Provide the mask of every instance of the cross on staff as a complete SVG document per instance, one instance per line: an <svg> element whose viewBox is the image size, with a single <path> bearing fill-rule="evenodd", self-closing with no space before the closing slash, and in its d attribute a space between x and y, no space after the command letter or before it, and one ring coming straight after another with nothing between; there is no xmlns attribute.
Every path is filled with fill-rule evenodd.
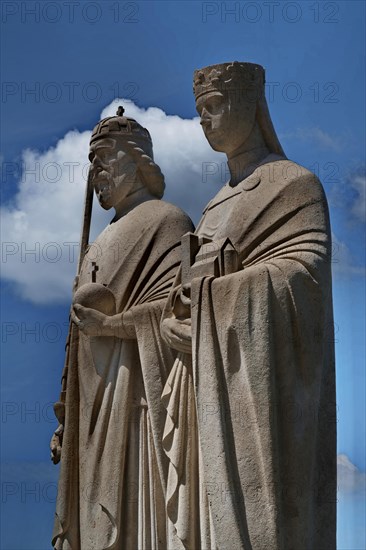
<svg viewBox="0 0 366 550"><path fill-rule="evenodd" d="M91 273L92 277L92 282L95 283L96 281L96 274L98 270L99 272L99 268L96 263L97 262L92 262L92 269Z"/></svg>

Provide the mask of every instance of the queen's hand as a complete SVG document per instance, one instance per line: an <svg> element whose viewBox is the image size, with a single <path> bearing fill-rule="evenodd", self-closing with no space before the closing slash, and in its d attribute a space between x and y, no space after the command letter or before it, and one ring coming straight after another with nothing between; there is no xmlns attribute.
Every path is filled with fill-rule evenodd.
<svg viewBox="0 0 366 550"><path fill-rule="evenodd" d="M192 354L192 341L191 320L189 319L181 320L174 317L163 319L161 327L163 337L169 346L178 351L189 354Z"/></svg>

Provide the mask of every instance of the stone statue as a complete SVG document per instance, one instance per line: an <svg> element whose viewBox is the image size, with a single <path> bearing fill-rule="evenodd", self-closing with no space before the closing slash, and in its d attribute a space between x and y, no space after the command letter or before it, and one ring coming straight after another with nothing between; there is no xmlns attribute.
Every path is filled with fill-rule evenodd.
<svg viewBox="0 0 366 550"><path fill-rule="evenodd" d="M264 94L264 69L256 64L235 62L206 67L194 73L194 94L204 133L212 148L227 154L230 179L207 206L195 233L185 235L182 241L182 264L170 293L161 324L162 334L171 347L179 351L163 392L163 399L167 412L163 443L170 464L167 484L168 548L192 550L335 550L336 433L334 355L331 281L331 241L327 203L321 184L314 174L286 158L272 125Z"/></svg>
<svg viewBox="0 0 366 550"><path fill-rule="evenodd" d="M52 459L57 463L61 457L61 468L52 546L57 550L148 549L166 550L165 488L168 464L161 442L166 412L161 403L161 393L176 355L160 337L160 317L180 261L180 241L183 234L192 230L192 223L180 209L161 200L164 190L164 177L154 161L150 134L134 120L124 116L121 107L116 116L104 119L95 128L91 136L89 184L104 209L115 208L115 217L85 253L75 289L71 315L72 319L61 399L54 407L60 424L51 442Z"/></svg>

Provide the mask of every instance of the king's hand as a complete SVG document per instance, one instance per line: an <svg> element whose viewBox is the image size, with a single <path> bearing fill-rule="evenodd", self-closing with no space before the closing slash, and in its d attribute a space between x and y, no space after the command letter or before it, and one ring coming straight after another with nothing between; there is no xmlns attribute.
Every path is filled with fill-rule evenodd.
<svg viewBox="0 0 366 550"><path fill-rule="evenodd" d="M79 304L75 304L71 311L71 318L74 323L84 335L92 337L93 336L109 336L111 335L106 333L107 321L108 316L94 309L85 307Z"/></svg>
<svg viewBox="0 0 366 550"><path fill-rule="evenodd" d="M55 431L51 439L50 445L51 455L51 459L54 464L58 464L61 458L62 444L63 434L64 430L64 426L60 423L58 427Z"/></svg>
<svg viewBox="0 0 366 550"><path fill-rule="evenodd" d="M107 315L95 309L85 307L79 304L75 304L71 310L71 318L73 322L85 336L93 337L98 336L105 336L114 337L122 339L136 339L136 334L132 314L128 311L122 314L111 315Z"/></svg>

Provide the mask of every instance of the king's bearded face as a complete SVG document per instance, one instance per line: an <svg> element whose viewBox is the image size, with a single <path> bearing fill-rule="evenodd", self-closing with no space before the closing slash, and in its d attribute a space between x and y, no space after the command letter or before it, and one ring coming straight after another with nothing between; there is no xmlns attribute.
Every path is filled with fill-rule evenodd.
<svg viewBox="0 0 366 550"><path fill-rule="evenodd" d="M255 121L256 105L256 101L251 101L247 94L231 92L224 92L214 91L205 94L199 97L196 102L196 108L201 118L200 123L207 139L214 150L225 153L229 155L234 152L242 146L248 138L253 128Z"/></svg>
<svg viewBox="0 0 366 550"><path fill-rule="evenodd" d="M91 144L90 147L89 159L91 163L90 172L90 176L92 179L92 184L100 204L103 208L107 210L120 204L128 196L135 185L137 180L137 167L135 162L131 158L123 149L123 145L114 139L108 138L103 138Z"/></svg>

